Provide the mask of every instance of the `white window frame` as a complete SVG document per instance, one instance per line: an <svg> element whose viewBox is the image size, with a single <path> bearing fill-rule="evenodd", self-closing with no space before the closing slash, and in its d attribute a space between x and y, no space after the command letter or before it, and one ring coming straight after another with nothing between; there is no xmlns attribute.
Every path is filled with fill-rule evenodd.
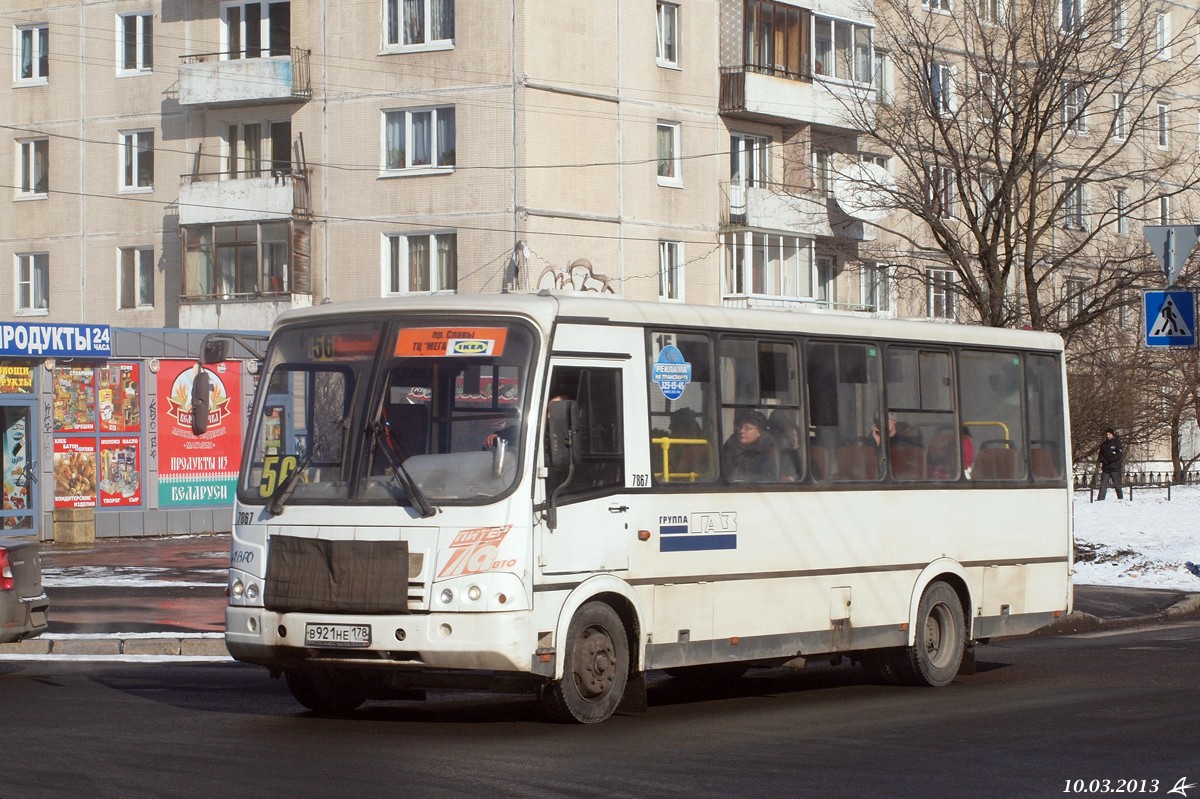
<svg viewBox="0 0 1200 799"><path fill-rule="evenodd" d="M816 271L813 262L814 239L799 236L775 233L762 230L745 229L721 234L723 295L736 298L762 297L774 300L813 300L813 282Z"/></svg>
<svg viewBox="0 0 1200 799"><path fill-rule="evenodd" d="M771 141L770 137L733 131L730 135L730 181L741 185L756 187L768 185L770 177L770 151Z"/></svg>
<svg viewBox="0 0 1200 799"><path fill-rule="evenodd" d="M956 209L957 190L953 172L950 167L925 165L925 177L926 199L934 216L944 219L950 219L954 217Z"/></svg>
<svg viewBox="0 0 1200 799"><path fill-rule="evenodd" d="M890 317L895 315L896 297L893 269L890 265L880 263L876 264L866 264L861 275L861 284L860 288L863 304L876 315Z"/></svg>
<svg viewBox="0 0 1200 799"><path fill-rule="evenodd" d="M1126 98L1123 92L1112 92L1113 108L1113 120L1112 135L1115 141L1125 141L1128 136L1128 111L1126 103Z"/></svg>
<svg viewBox="0 0 1200 799"><path fill-rule="evenodd" d="M453 172L456 163L457 119L455 105L384 109L381 115L381 175L386 176L413 174L437 174ZM429 115L429 132L428 136L429 164L413 164L414 149L412 144L417 138L414 134L414 119L425 114ZM388 133L390 119L403 114L404 162L396 167L389 158ZM452 120L451 134L455 137L455 145L451 150L451 163L441 163L442 153L442 123L448 116Z"/></svg>
<svg viewBox="0 0 1200 799"><path fill-rule="evenodd" d="M117 310L149 309L154 307L154 250L152 246L118 247L117 260ZM132 299L132 303L126 302L127 289Z"/></svg>
<svg viewBox="0 0 1200 799"><path fill-rule="evenodd" d="M953 14L953 0L922 0L921 5L926 10L939 13L949 14Z"/></svg>
<svg viewBox="0 0 1200 799"><path fill-rule="evenodd" d="M1161 11L1156 13L1155 18L1155 40L1157 56L1160 60L1166 60L1171 58L1171 20L1169 11Z"/></svg>
<svg viewBox="0 0 1200 799"><path fill-rule="evenodd" d="M139 193L152 192L154 188L154 131L150 129L120 131L120 159L119 185L121 193ZM142 184L139 174L143 159L147 156L141 146L147 138L150 146L148 153L150 172L150 184Z"/></svg>
<svg viewBox="0 0 1200 799"><path fill-rule="evenodd" d="M832 193L834 178L833 162L834 158L832 151L821 148L813 148L812 153L813 186L815 190L825 197Z"/></svg>
<svg viewBox="0 0 1200 799"><path fill-rule="evenodd" d="M1128 36L1128 16L1126 4L1126 0L1111 0L1112 4L1112 46L1118 48L1124 48L1127 42Z"/></svg>
<svg viewBox="0 0 1200 799"><path fill-rule="evenodd" d="M680 241L660 240L658 244L659 276L659 300L667 302L681 302L685 301L684 288L684 243Z"/></svg>
<svg viewBox="0 0 1200 799"><path fill-rule="evenodd" d="M940 116L944 114L953 114L957 109L956 69L953 65L943 62L931 62L929 66L928 83L930 110L934 116Z"/></svg>
<svg viewBox="0 0 1200 799"><path fill-rule="evenodd" d="M981 22L989 24L1000 25L1004 24L1007 20L1008 16L1008 5L1007 0L979 0L979 17Z"/></svg>
<svg viewBox="0 0 1200 799"><path fill-rule="evenodd" d="M816 300L827 307L834 307L838 301L837 281L838 271L838 264L836 255L817 253L814 258L814 295Z"/></svg>
<svg viewBox="0 0 1200 799"><path fill-rule="evenodd" d="M1086 134L1088 130L1087 122L1086 103L1087 99L1086 88L1082 83L1064 82L1063 89L1062 112L1062 120L1063 130L1069 133L1079 135Z"/></svg>
<svg viewBox="0 0 1200 799"><path fill-rule="evenodd" d="M386 233L381 238L381 284L382 296L410 296L458 289L457 258L457 232L451 229L420 233ZM428 287L411 289L412 278L410 271L410 248L415 240L424 240L428 259L424 266ZM451 274L446 276L437 261L441 241L450 241L449 251L452 261L450 268ZM451 282L455 285L442 285Z"/></svg>
<svg viewBox="0 0 1200 799"><path fill-rule="evenodd" d="M814 14L812 18L813 42L811 67L813 75L828 81L859 84L866 86L873 85L877 79L875 64L874 29L869 25L849 19ZM839 45L843 42L848 45L848 51ZM838 31L847 31L840 37Z"/></svg>
<svg viewBox="0 0 1200 799"><path fill-rule="evenodd" d="M1059 24L1060 30L1065 33L1072 33L1080 26L1084 17L1084 0L1059 0L1058 5Z"/></svg>
<svg viewBox="0 0 1200 799"><path fill-rule="evenodd" d="M1063 212L1063 226L1068 229L1081 231L1086 229L1086 220L1087 198L1086 185L1081 182L1065 189L1065 194L1062 206Z"/></svg>
<svg viewBox="0 0 1200 799"><path fill-rule="evenodd" d="M876 49L873 54L874 70L871 83L876 95L878 102L884 105L891 105L894 93L889 54L885 51Z"/></svg>
<svg viewBox="0 0 1200 799"><path fill-rule="evenodd" d="M1086 305L1088 281L1081 277L1072 276L1064 278L1064 286L1065 312L1068 320L1072 320L1081 316Z"/></svg>
<svg viewBox="0 0 1200 799"><path fill-rule="evenodd" d="M681 67L680 32L680 6L676 3L665 2L665 0L659 0L656 4L656 63L661 67L677 69Z"/></svg>
<svg viewBox="0 0 1200 799"><path fill-rule="evenodd" d="M116 14L116 75L121 76L129 76L149 74L153 72L153 16L151 12L142 11ZM133 39L133 65L129 66L126 61L126 37L131 34Z"/></svg>
<svg viewBox="0 0 1200 799"><path fill-rule="evenodd" d="M1158 149L1163 150L1169 149L1170 143L1170 103L1158 102L1156 112L1157 135L1156 139Z"/></svg>
<svg viewBox="0 0 1200 799"><path fill-rule="evenodd" d="M220 24L221 60L259 59L291 57L290 48L286 55L271 56L271 49L278 49L279 45L271 42L269 6L274 2L288 2L290 7L291 0L233 0L220 3ZM245 8L249 6L259 6L259 53L252 53L248 50ZM235 7L241 8L238 21L240 46L235 56L232 51L228 10ZM289 8L289 14L295 9Z"/></svg>
<svg viewBox="0 0 1200 799"><path fill-rule="evenodd" d="M19 316L48 315L49 273L49 252L16 253L14 257L14 312Z"/></svg>
<svg viewBox="0 0 1200 799"><path fill-rule="evenodd" d="M657 179L658 185L669 187L682 187L683 183L682 174L682 123L676 121L658 120L656 127L656 149ZM670 152L664 154L662 147L664 141L669 142Z"/></svg>
<svg viewBox="0 0 1200 799"><path fill-rule="evenodd" d="M26 200L34 200L47 199L49 195L49 171L50 167L49 138L21 139L17 140L17 152L16 165L17 179L16 183L17 199ZM45 183L44 190L37 190L37 152L40 148L44 154L42 160Z"/></svg>
<svg viewBox="0 0 1200 799"><path fill-rule="evenodd" d="M15 86L48 85L50 68L48 39L49 23L32 24L15 26L13 32L13 57L14 61L13 82ZM23 64L26 60L26 33L28 37L30 75L23 75ZM44 58L46 63L42 64Z"/></svg>
<svg viewBox="0 0 1200 799"><path fill-rule="evenodd" d="M381 39L384 53L415 52L453 49L455 45L456 4L457 0L383 0L382 9ZM409 36L403 18L405 7L409 2L420 6L422 16L419 37L422 41L405 41ZM440 7L443 21L443 30L436 31L437 39L434 31L435 7ZM449 18L448 23L444 22L448 13ZM447 23L450 31L445 30Z"/></svg>
<svg viewBox="0 0 1200 799"><path fill-rule="evenodd" d="M1128 200L1128 190L1123 187L1118 187L1114 193L1114 208L1116 216L1116 233L1123 236L1128 235L1129 231Z"/></svg>
<svg viewBox="0 0 1200 799"><path fill-rule="evenodd" d="M927 318L931 320L954 321L956 317L956 293L954 289L956 282L956 275L953 269L931 268L926 270L927 306Z"/></svg>

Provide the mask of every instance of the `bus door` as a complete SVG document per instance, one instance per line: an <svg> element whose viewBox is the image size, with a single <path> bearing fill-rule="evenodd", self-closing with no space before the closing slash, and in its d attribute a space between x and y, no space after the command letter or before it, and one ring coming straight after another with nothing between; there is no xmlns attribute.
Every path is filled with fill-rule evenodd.
<svg viewBox="0 0 1200 799"><path fill-rule="evenodd" d="M630 498L626 486L638 479L649 481L646 474L630 476L633 471L648 472L648 468L635 468L634 463L646 460L645 452L629 457L625 427L626 419L644 419L645 394L640 374L634 374L634 361L628 354L638 349L627 349L610 357L553 359L547 401L560 397L578 402L580 411L580 425L574 444L579 450L579 462L570 471L548 467L540 468L536 498L542 508L553 494L556 509L556 527L550 530L547 513L539 513L540 563L544 575L628 570L629 551L636 538L636 530L631 528ZM539 449L538 464L547 464L543 417Z"/></svg>

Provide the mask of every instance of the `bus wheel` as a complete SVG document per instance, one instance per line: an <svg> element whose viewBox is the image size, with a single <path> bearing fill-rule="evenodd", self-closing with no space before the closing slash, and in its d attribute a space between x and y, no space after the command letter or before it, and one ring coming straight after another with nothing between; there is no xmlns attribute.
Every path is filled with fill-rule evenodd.
<svg viewBox="0 0 1200 799"><path fill-rule="evenodd" d="M909 685L939 687L950 683L958 673L964 654L966 642L966 628L961 602L956 591L944 582L936 582L928 587L919 604L914 646L907 648L899 662L901 678Z"/></svg>
<svg viewBox="0 0 1200 799"><path fill-rule="evenodd" d="M360 706L367 699L367 686L361 676L353 672L328 669L290 670L285 672L286 682L295 699L307 708L320 715L339 715L351 712Z"/></svg>
<svg viewBox="0 0 1200 799"><path fill-rule="evenodd" d="M624 626L616 612L608 604L592 601L582 606L571 621L567 636L563 679L546 685L541 695L543 706L550 717L559 721L578 723L594 723L604 721L616 711L625 690L630 664L629 648Z"/></svg>

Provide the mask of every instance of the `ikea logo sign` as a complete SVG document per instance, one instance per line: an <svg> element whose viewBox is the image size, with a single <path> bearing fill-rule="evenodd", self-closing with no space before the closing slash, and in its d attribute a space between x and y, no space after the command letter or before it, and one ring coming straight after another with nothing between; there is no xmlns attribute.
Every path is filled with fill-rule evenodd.
<svg viewBox="0 0 1200 799"><path fill-rule="evenodd" d="M494 342L487 340L456 340L449 342L448 355L468 356L491 355Z"/></svg>

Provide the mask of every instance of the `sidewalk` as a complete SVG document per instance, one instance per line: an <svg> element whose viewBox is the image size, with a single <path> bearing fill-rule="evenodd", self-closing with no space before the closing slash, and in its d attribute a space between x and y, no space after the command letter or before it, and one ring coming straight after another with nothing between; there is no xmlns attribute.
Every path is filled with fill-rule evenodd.
<svg viewBox="0 0 1200 799"><path fill-rule="evenodd" d="M69 549L43 544L43 584L51 602L49 630L40 637L15 644L0 645L0 660L7 655L45 656L72 655L95 657L174 656L203 659L228 657L223 640L229 534L172 537L103 539L84 549ZM1076 585L1074 612L1035 634L1068 634L1200 618L1200 594L1174 590Z"/></svg>

